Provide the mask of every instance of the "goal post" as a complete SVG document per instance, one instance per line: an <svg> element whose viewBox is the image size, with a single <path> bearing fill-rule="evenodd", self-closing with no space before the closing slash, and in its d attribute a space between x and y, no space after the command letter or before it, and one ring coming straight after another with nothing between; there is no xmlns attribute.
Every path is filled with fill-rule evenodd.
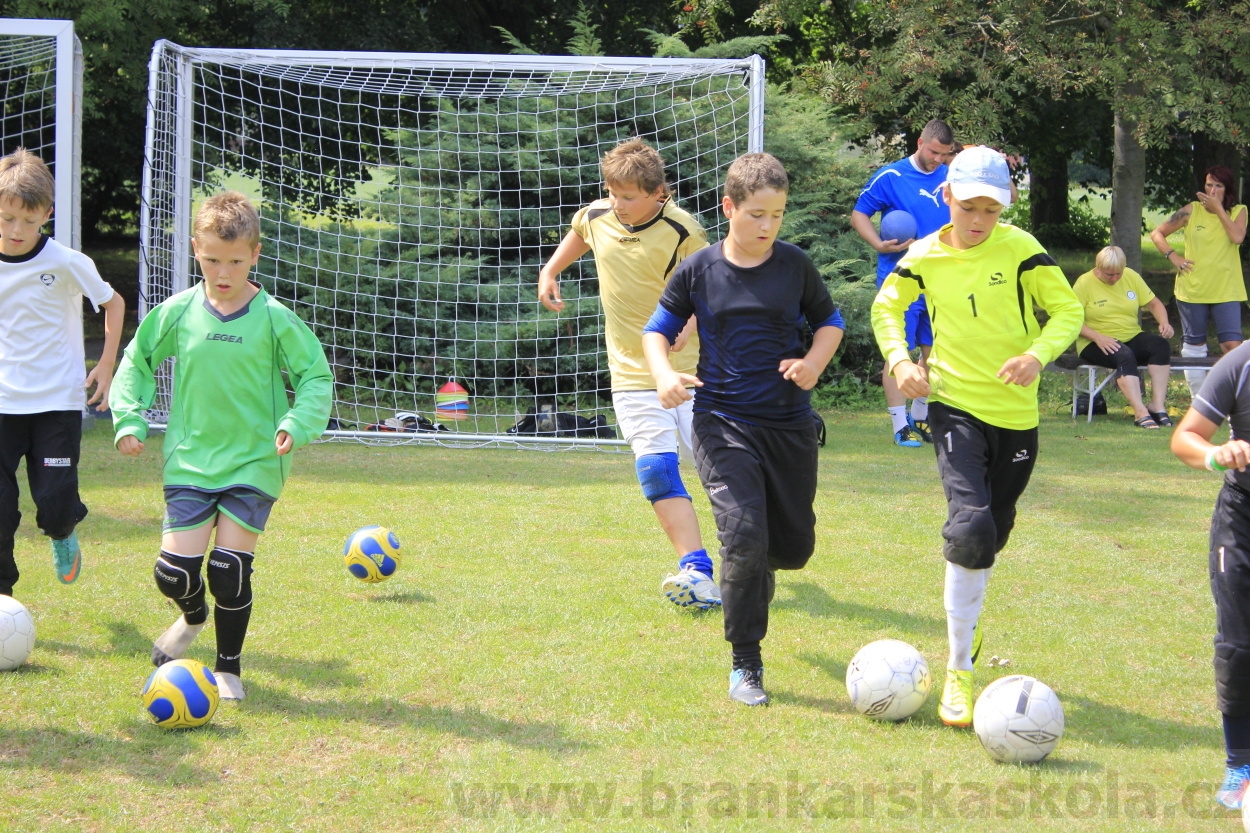
<svg viewBox="0 0 1250 833"><path fill-rule="evenodd" d="M3 18L0 23L0 143L4 155L20 146L40 156L49 166L55 178L55 201L53 219L53 235L58 242L76 250L81 248L81 215L80 196L83 53L71 21Z"/></svg>
<svg viewBox="0 0 1250 833"><path fill-rule="evenodd" d="M699 217L713 241L721 237L720 186L727 164L744 152L762 149L764 60L660 59L199 49L159 41L152 54L141 220L141 313L195 281L189 227L198 200L227 187L252 196L262 214L262 255L255 274L264 287L306 321L325 346L336 380L331 438L369 441L546 447L620 447L614 426L594 258L586 256L561 276L565 310L558 314L543 309L536 298L537 276L580 207L604 195L598 161L616 142L637 135L659 148L679 204ZM415 422L402 414L417 415L440 429L407 431Z"/></svg>

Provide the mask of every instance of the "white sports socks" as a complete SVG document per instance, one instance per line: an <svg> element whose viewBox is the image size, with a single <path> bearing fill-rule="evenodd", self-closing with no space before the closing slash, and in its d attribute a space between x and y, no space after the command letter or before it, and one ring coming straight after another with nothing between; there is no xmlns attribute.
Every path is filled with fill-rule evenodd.
<svg viewBox="0 0 1250 833"><path fill-rule="evenodd" d="M896 433L907 425L907 410L905 405L889 407L887 408L893 424L893 431Z"/></svg>
<svg viewBox="0 0 1250 833"><path fill-rule="evenodd" d="M947 613L948 637L950 649L948 668L958 670L971 670L973 666L971 656L974 632L980 614L991 569L975 570L966 568L947 562L945 575L944 602Z"/></svg>

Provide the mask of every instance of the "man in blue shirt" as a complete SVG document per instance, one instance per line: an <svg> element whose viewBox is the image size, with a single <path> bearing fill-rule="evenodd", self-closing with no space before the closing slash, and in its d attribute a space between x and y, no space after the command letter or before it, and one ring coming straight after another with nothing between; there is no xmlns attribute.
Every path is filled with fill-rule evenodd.
<svg viewBox="0 0 1250 833"><path fill-rule="evenodd" d="M938 230L950 221L950 210L942 200L941 189L947 177L947 163L953 155L955 144L951 129L944 121L933 119L926 124L917 142L916 153L877 170L859 196L851 215L851 227L879 253L876 276L878 289L913 240L882 240L870 217L879 212L883 216L893 210L907 211L916 219L917 240ZM907 412L905 399L887 370L883 371L882 381L896 444L903 447L919 448L922 440L929 441L927 401L924 397L913 401L910 417ZM923 295L906 312L908 348L921 350L921 365L926 360L933 341L931 329Z"/></svg>

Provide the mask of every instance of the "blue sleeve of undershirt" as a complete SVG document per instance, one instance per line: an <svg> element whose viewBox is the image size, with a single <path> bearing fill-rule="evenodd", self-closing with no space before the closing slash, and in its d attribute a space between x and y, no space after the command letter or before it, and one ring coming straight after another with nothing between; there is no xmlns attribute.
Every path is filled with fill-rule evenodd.
<svg viewBox="0 0 1250 833"><path fill-rule="evenodd" d="M813 332L821 327L830 326L845 330L845 324L839 310L835 309L832 314L824 321L814 327Z"/></svg>
<svg viewBox="0 0 1250 833"><path fill-rule="evenodd" d="M660 305L644 327L643 333L657 332L663 334L672 345L687 323L687 322Z"/></svg>

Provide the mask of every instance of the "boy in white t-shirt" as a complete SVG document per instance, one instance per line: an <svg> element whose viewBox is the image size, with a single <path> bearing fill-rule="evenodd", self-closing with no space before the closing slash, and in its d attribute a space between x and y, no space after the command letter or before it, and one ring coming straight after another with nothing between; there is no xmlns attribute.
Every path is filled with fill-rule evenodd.
<svg viewBox="0 0 1250 833"><path fill-rule="evenodd" d="M88 512L79 497L77 470L86 387L96 387L89 404L106 403L121 335L125 301L100 277L91 259L42 234L41 229L51 217L56 182L41 158L21 148L0 159L0 594L11 595L19 574L14 555L14 535L21 519L16 471L24 457L30 493L37 509L36 524L51 540L57 579L67 584L77 580L81 566L81 553L74 529ZM105 343L99 362L88 375L85 370L82 324L82 297L105 312Z"/></svg>

